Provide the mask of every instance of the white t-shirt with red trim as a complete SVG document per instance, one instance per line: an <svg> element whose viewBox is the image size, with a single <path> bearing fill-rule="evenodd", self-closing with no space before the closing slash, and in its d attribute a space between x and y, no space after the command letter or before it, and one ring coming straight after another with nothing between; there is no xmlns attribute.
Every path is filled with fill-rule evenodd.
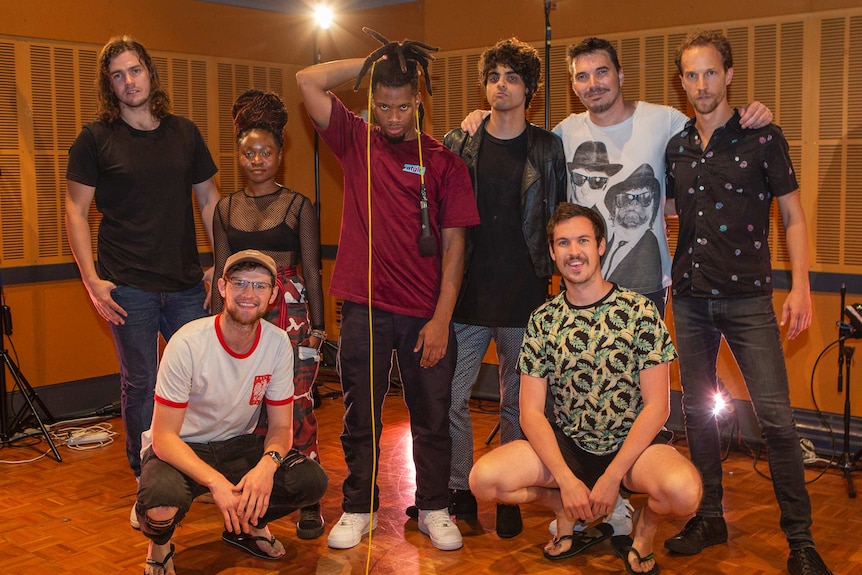
<svg viewBox="0 0 862 575"><path fill-rule="evenodd" d="M188 323L175 333L166 347L159 368L155 391L155 401L160 404L186 410L180 433L181 440L190 443L202 443L226 440L244 434L252 433L257 425L263 400L270 405L284 405L292 403L294 394L293 373L294 360L291 344L285 331L266 321L260 321L255 341L247 353L238 354L229 348L223 339L218 322L219 316L202 318ZM142 452L152 444L151 430L142 433Z"/></svg>

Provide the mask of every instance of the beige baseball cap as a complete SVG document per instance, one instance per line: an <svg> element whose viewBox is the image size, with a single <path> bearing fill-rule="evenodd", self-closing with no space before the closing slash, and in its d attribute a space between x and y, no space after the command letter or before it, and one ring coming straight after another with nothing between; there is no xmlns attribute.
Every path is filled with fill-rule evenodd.
<svg viewBox="0 0 862 575"><path fill-rule="evenodd" d="M257 250L247 249L235 253L228 258L224 266L225 274L234 266L240 263L247 262L254 262L267 269L272 275L274 280L277 276L277 269L273 258Z"/></svg>

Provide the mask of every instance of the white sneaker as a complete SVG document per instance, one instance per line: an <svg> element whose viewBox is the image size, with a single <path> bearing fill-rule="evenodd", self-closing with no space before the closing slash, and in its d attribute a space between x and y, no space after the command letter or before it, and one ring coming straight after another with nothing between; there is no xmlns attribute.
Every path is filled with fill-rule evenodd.
<svg viewBox="0 0 862 575"><path fill-rule="evenodd" d="M377 518L376 514L372 517L370 513L351 513L345 512L329 532L327 543L329 547L337 549L348 549L358 545L364 535L377 527Z"/></svg>
<svg viewBox="0 0 862 575"><path fill-rule="evenodd" d="M609 516L605 518L605 522L611 525L614 529L614 535L630 535L633 530L633 522L632 517L635 510L628 499L618 496L617 502L613 511Z"/></svg>
<svg viewBox="0 0 862 575"><path fill-rule="evenodd" d="M136 512L135 507L136 503L133 503L130 514L130 524L133 529L138 530L140 529L140 524Z"/></svg>
<svg viewBox="0 0 862 575"><path fill-rule="evenodd" d="M619 495L615 507L611 514L605 518L604 522L610 524L614 529L614 535L630 535L633 530L632 514L634 510L629 500ZM552 537L557 537L557 522L555 518L549 525L549 531ZM582 531L588 527L589 523L580 521L574 527L575 532Z"/></svg>
<svg viewBox="0 0 862 575"><path fill-rule="evenodd" d="M463 543L461 534L457 526L450 516L447 508L437 510L419 510L418 527L421 532L430 536L432 543L436 548L446 551L456 550L462 547Z"/></svg>
<svg viewBox="0 0 862 575"><path fill-rule="evenodd" d="M140 529L140 524L135 510L137 495L137 490L140 485L140 477L136 475L136 482L135 501L132 506L130 514L130 524L133 529L138 530Z"/></svg>

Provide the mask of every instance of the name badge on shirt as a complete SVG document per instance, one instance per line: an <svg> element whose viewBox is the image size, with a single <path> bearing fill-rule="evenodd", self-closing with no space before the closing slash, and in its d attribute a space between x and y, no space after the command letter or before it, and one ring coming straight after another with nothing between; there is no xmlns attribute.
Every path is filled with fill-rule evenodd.
<svg viewBox="0 0 862 575"><path fill-rule="evenodd" d="M425 168L426 167L412 164L405 164L403 168L404 172L417 174L421 175L425 175Z"/></svg>

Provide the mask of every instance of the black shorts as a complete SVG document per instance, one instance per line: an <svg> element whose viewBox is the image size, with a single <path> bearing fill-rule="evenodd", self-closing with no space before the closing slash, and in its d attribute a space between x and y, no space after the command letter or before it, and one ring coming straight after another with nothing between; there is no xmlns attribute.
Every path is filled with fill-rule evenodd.
<svg viewBox="0 0 862 575"><path fill-rule="evenodd" d="M564 433L558 426L552 423L559 448L566 463L575 476L585 484L588 488L592 489L597 481L603 474L616 456L618 451L611 452L604 454L597 454L589 452L579 447L575 441ZM670 444L673 438L673 433L663 427L650 444ZM622 485L622 489L631 493L626 486Z"/></svg>

